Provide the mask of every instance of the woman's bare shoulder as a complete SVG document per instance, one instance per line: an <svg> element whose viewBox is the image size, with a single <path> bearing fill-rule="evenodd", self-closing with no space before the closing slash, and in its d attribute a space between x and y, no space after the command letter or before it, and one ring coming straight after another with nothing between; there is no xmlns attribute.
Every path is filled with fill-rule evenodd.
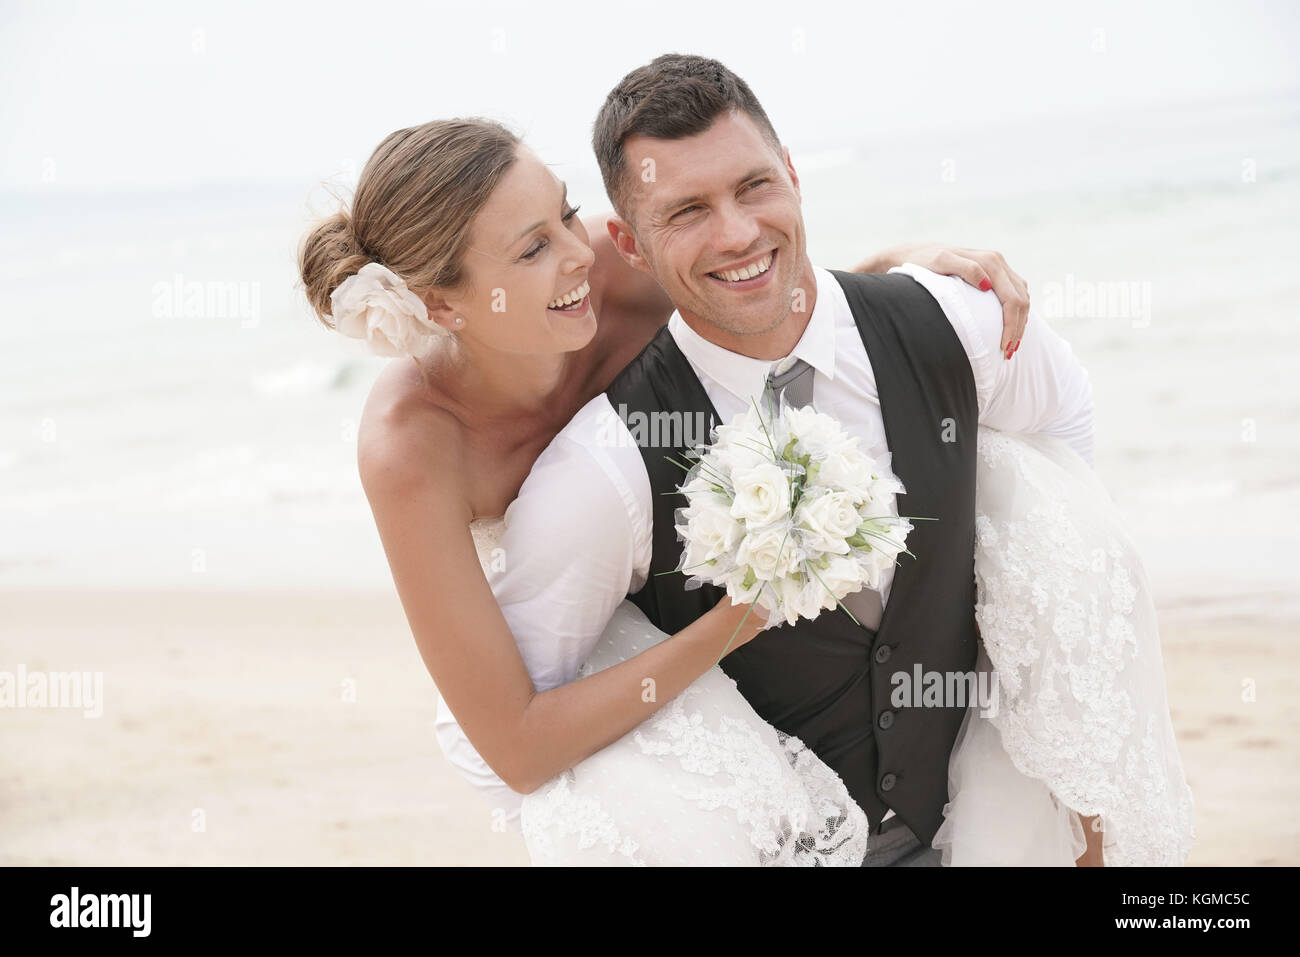
<svg viewBox="0 0 1300 957"><path fill-rule="evenodd" d="M399 495L417 488L435 488L468 508L459 477L463 435L459 420L433 400L415 363L407 360L389 362L376 380L364 406L358 430L358 466L363 485L373 504L376 496Z"/></svg>

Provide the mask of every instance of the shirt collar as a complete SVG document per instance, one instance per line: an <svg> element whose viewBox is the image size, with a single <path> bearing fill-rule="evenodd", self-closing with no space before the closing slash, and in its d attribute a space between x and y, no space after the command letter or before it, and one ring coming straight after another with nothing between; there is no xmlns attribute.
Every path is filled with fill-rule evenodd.
<svg viewBox="0 0 1300 957"><path fill-rule="evenodd" d="M786 358L773 360L751 358L725 349L706 339L685 323L678 312L674 312L669 321L670 333L683 353L696 369L705 373L746 404L761 395L770 372L787 367L794 358L802 359L827 378L834 378L836 346L836 311L843 294L833 276L826 270L814 266L817 293L812 314L798 343Z"/></svg>

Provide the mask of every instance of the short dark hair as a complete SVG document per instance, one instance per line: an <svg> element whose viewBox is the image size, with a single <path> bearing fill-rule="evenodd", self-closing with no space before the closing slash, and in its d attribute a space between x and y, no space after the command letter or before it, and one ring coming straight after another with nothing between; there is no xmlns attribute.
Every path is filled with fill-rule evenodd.
<svg viewBox="0 0 1300 957"><path fill-rule="evenodd" d="M703 56L675 54L665 54L627 74L609 93L596 118L593 131L593 145L606 191L618 214L626 219L628 189L625 177L624 142L637 134L666 140L683 139L706 131L722 113L742 112L749 116L780 155L783 146L769 119L747 83L720 62Z"/></svg>

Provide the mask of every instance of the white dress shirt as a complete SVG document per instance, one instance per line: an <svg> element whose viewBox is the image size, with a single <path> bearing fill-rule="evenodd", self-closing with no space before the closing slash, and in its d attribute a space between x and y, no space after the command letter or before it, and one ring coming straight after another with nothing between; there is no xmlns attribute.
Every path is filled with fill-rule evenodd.
<svg viewBox="0 0 1300 957"><path fill-rule="evenodd" d="M645 583L651 559L652 493L639 448L603 393L585 405L542 453L506 513L507 526L502 539L507 568L491 577L492 588L539 693L573 680L621 601ZM1065 439L1092 465L1094 439L1092 394L1087 374L1068 344L1031 309L1021 347L1010 361L998 351L1003 325L1002 306L993 292L981 292L961 280L909 264L890 270L910 275L931 293L952 325L972 365L980 424L1004 431L1049 433ZM874 373L841 285L827 270L815 267L816 299L805 331L790 355L814 366L813 407L836 418L847 431L862 437L861 448L875 458L889 454ZM668 329L725 422L761 396L768 374L791 361L757 359L730 352L703 338L674 312ZM509 820L518 815L517 801L475 752L440 699L437 733L445 754L494 806L503 807ZM894 569L884 571L881 604L887 603Z"/></svg>

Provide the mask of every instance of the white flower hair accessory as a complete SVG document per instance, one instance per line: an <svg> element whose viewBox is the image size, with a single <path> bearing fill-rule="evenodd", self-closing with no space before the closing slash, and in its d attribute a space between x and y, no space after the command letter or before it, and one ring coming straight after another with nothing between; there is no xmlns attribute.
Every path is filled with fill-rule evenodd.
<svg viewBox="0 0 1300 957"><path fill-rule="evenodd" d="M365 340L374 353L389 356L420 356L427 352L438 336L450 335L429 317L427 308L417 295L411 292L401 278L381 264L371 262L340 284L331 295L331 312L337 330L348 337Z"/></svg>

